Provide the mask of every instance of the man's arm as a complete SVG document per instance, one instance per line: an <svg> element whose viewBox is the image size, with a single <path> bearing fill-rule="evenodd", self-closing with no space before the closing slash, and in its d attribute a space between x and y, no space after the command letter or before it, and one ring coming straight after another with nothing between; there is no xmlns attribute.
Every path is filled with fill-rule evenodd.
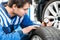
<svg viewBox="0 0 60 40"><path fill-rule="evenodd" d="M23 19L20 25L22 26L20 27L24 27L22 28L33 25L34 24L30 19L27 14L26 14Z"/></svg>
<svg viewBox="0 0 60 40"><path fill-rule="evenodd" d="M24 27L36 25L40 26L41 24L32 23L34 22L32 21L31 20L27 14L24 16L24 18L20 25L24 28Z"/></svg>
<svg viewBox="0 0 60 40"><path fill-rule="evenodd" d="M9 33L6 34L3 29L4 25L3 27L3 20L1 16L0 17L0 40L20 40L23 35L24 35L22 31L20 30Z"/></svg>

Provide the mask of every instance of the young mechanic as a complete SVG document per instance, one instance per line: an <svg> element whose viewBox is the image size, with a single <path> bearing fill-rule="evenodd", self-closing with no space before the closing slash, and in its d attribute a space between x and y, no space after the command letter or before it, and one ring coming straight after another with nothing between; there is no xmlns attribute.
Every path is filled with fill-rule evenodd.
<svg viewBox="0 0 60 40"><path fill-rule="evenodd" d="M29 33L32 29L37 29L33 26L31 25L35 25L30 19L26 13L27 13L29 6L30 8L31 0L9 0L7 6L5 7L4 5L0 4L0 40L23 40L21 38ZM24 40L25 40L25 39L24 38Z"/></svg>

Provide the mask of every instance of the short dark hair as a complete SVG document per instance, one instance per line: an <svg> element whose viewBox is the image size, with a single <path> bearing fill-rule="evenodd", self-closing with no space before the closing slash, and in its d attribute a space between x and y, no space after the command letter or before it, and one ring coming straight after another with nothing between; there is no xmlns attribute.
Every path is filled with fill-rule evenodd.
<svg viewBox="0 0 60 40"><path fill-rule="evenodd" d="M12 4L17 4L15 5L19 8L25 6L23 5L27 3L32 4L32 0L9 0L8 2L8 6L11 7L14 5Z"/></svg>

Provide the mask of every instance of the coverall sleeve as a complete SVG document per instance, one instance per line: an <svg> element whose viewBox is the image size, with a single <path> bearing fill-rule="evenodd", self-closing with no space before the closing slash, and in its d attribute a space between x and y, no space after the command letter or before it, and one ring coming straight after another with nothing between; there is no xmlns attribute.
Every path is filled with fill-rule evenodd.
<svg viewBox="0 0 60 40"><path fill-rule="evenodd" d="M1 16L0 17L0 40L21 40L21 37L24 35L22 31L20 30L9 33L6 34L2 28L3 28L3 20Z"/></svg>
<svg viewBox="0 0 60 40"><path fill-rule="evenodd" d="M39 24L34 23L29 17L27 14L24 16L24 18L20 25L21 25L22 29L23 28L28 26L37 25ZM39 25L39 26L40 26L41 25Z"/></svg>

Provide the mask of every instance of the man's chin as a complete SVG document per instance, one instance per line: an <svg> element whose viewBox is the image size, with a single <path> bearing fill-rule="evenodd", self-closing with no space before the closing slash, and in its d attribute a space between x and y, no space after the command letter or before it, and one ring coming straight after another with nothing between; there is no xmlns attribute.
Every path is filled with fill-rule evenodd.
<svg viewBox="0 0 60 40"><path fill-rule="evenodd" d="M25 15L20 15L20 17L21 17Z"/></svg>
<svg viewBox="0 0 60 40"><path fill-rule="evenodd" d="M22 16L26 15L24 14L22 15L20 16Z"/></svg>

